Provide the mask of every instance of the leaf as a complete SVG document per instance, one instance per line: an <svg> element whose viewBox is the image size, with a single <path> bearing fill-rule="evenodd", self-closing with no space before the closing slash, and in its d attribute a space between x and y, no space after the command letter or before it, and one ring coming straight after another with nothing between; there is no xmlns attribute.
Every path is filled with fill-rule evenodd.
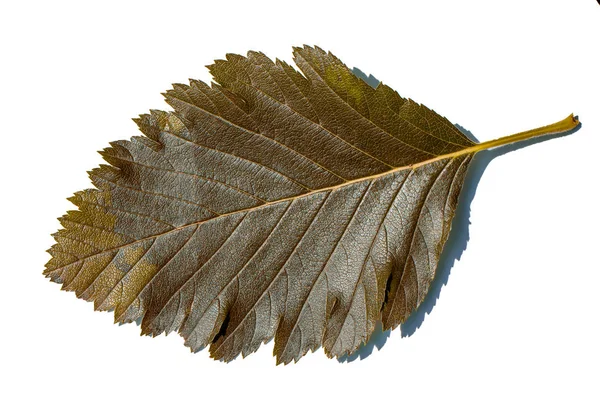
<svg viewBox="0 0 600 400"><path fill-rule="evenodd" d="M428 290L450 227L467 167L477 151L547 133L569 131L579 123L573 116L553 125L480 144L475 144L446 119L381 84L375 90L357 77L339 59L317 47L294 48L294 60L300 71L281 61L273 62L261 53L249 52L247 57L232 54L208 67L216 84L191 80L189 85L176 84L164 95L173 112L154 111L135 120L144 135L114 142L100 153L110 165L102 165L89 173L95 188L76 193L70 200L79 208L59 218L64 229L57 231L44 274L93 304L96 310L114 310L116 323L141 320L142 334L154 335L178 331L193 352L209 346L211 357L227 361L253 352L274 337L277 362L288 363L321 346L329 357L350 354L369 338L377 321L382 320L384 329L396 328L421 304Z"/></svg>

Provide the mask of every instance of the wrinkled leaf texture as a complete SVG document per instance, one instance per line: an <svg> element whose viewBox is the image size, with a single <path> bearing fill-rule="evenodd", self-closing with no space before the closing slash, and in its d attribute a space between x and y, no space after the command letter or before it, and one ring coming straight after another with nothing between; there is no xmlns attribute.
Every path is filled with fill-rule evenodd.
<svg viewBox="0 0 600 400"><path fill-rule="evenodd" d="M294 48L294 60L300 71L282 61L273 62L262 53L249 52L247 57L232 54L208 67L215 81L210 85L192 79L189 85L177 84L164 95L173 112L154 111L135 120L144 136L114 142L100 153L107 162L89 173L95 188L78 192L70 199L79 209L63 215L44 274L81 298L94 302L95 310L114 310L115 322L141 321L142 334L155 335L177 331L194 352L208 346L211 357L227 361L256 351L261 344L273 338L277 363L288 363L322 346L329 357L353 353L371 334L378 320L386 330L397 327L418 307L426 295L451 225L461 187L476 145L446 119L380 83L375 90L351 72L339 59L318 47Z"/></svg>

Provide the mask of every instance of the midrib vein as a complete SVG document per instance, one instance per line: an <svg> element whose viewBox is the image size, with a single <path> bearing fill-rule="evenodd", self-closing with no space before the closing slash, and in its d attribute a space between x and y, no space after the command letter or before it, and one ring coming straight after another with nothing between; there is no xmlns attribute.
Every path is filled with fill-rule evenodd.
<svg viewBox="0 0 600 400"><path fill-rule="evenodd" d="M272 201L253 207L241 209L215 216L215 217L191 223L166 231L115 247L82 258L54 269L52 271L60 270L82 260L100 255L164 235L196 225L198 225L219 218L224 218L242 212L248 212L275 205L280 203L314 195L320 192L334 191L347 186L352 185L369 180L373 180L402 171L407 170L414 169L446 159L454 158L484 150L525 140L543 135L564 133L575 128L579 125L578 119L572 114L566 118L553 124L477 144L473 146L450 153L442 155L417 163L391 169L382 173L363 177L352 180L346 181L337 185L313 190L309 192Z"/></svg>

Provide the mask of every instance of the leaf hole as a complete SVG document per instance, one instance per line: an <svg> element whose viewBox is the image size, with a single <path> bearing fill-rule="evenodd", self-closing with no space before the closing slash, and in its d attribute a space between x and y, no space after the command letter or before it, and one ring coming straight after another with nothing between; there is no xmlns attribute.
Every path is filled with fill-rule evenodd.
<svg viewBox="0 0 600 400"><path fill-rule="evenodd" d="M230 320L230 313L228 313L225 318L216 336L213 338L212 342L213 344L217 342L220 338L224 336L227 330Z"/></svg>
<svg viewBox="0 0 600 400"><path fill-rule="evenodd" d="M382 303L380 311L384 311L383 310L388 301L391 288L392 279L393 275L391 272L388 277L386 282L386 286L384 296L384 300Z"/></svg>

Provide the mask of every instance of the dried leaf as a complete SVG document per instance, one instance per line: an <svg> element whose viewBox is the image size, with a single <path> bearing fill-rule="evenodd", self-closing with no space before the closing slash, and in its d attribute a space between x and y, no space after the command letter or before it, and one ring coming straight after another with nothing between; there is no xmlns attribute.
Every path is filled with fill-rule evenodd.
<svg viewBox="0 0 600 400"><path fill-rule="evenodd" d="M294 60L300 71L281 61L273 62L261 53L249 52L247 57L232 54L208 67L215 81L211 86L193 79L189 85L176 84L164 95L174 112L154 111L135 120L144 135L113 143L101 153L108 163L89 172L95 188L76 193L70 200L79 208L64 215L44 274L85 300L93 301L97 310L114 310L115 322L141 321L142 333L152 335L177 331L194 352L210 345L210 356L226 361L256 351L260 344L274 338L277 363L287 363L323 345L327 355L338 357L351 353L369 339L377 321L382 320L384 329L396 328L421 304L428 290L450 227L467 167L477 151L547 133L568 131L579 124L573 116L553 125L481 144L474 143L444 118L381 84L375 90L359 78L334 56L316 47L294 48Z"/></svg>

